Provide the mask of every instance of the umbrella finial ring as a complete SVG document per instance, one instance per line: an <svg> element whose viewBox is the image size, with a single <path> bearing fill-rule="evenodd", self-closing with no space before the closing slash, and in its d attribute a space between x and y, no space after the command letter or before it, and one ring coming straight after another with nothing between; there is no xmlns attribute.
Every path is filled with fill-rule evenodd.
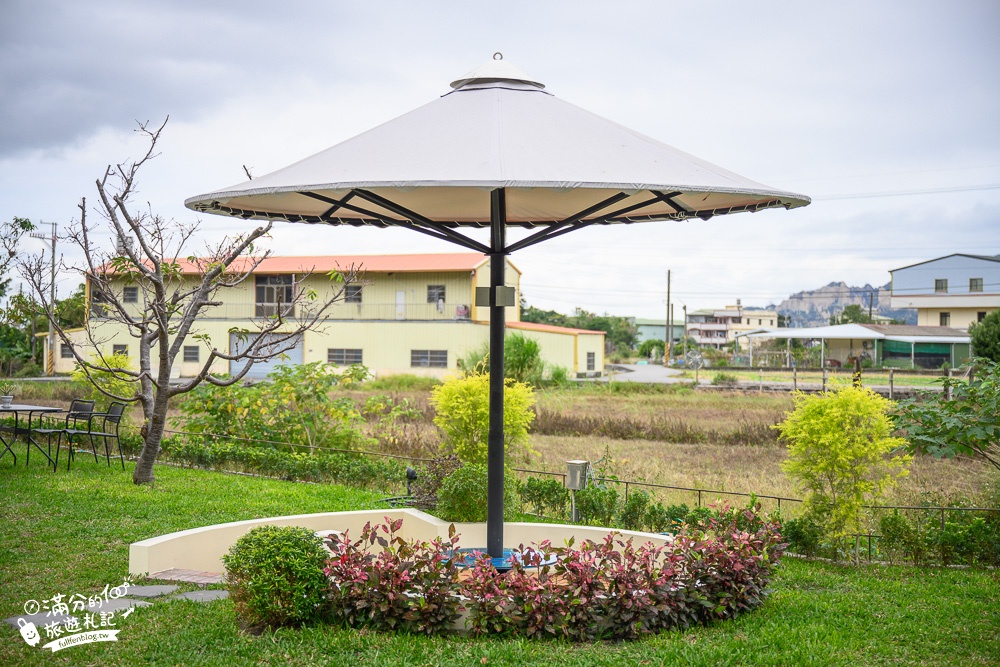
<svg viewBox="0 0 1000 667"><path fill-rule="evenodd" d="M498 51L493 54L493 60L501 60L503 59L503 55L502 53Z"/></svg>

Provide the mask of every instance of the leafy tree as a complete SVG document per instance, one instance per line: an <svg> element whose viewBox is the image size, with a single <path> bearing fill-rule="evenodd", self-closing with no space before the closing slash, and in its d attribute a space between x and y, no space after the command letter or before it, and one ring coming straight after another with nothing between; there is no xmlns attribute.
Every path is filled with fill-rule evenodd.
<svg viewBox="0 0 1000 667"><path fill-rule="evenodd" d="M593 331L605 331L607 341L616 349L624 347L630 350L635 348L638 341L638 329L628 318L608 315L599 315L577 308L572 316L563 315L554 311L537 309L530 306L524 306L521 311L521 320L528 322L583 329Z"/></svg>
<svg viewBox="0 0 1000 667"><path fill-rule="evenodd" d="M545 364L541 357L541 349L537 340L527 337L520 333L515 333L505 336L505 377L537 387L541 386L545 373ZM488 343L474 350L458 360L458 367L467 374L475 374L480 373L487 368L489 353Z"/></svg>
<svg viewBox="0 0 1000 667"><path fill-rule="evenodd" d="M810 395L799 393L794 396L795 408L776 427L788 445L788 456L781 468L806 491L805 504L808 516L821 525L828 536L837 539L859 532L862 506L873 503L902 476L908 474L909 455L897 453L907 444L904 439L892 436L894 425L889 413L894 404L869 389L851 386L832 392Z"/></svg>
<svg viewBox="0 0 1000 667"><path fill-rule="evenodd" d="M931 399L921 398L909 399L900 403L897 420L900 427L904 429L912 452L946 458L962 455L981 458L1000 470L1000 365L988 359L978 358L973 361L975 372L970 382L958 377L945 377L937 380L946 390Z"/></svg>
<svg viewBox="0 0 1000 667"><path fill-rule="evenodd" d="M972 344L973 353L978 357L988 359L994 362L1000 363L1000 310L995 310L984 318L981 322L975 323L968 328Z"/></svg>
<svg viewBox="0 0 1000 667"><path fill-rule="evenodd" d="M868 315L859 304L850 304L843 309L839 317L835 315L831 316L830 320L830 324L862 323L870 323L870 319Z"/></svg>
<svg viewBox="0 0 1000 667"><path fill-rule="evenodd" d="M68 298L56 301L55 314L59 321L60 325L67 329L78 328L84 327L86 323L86 287L82 283Z"/></svg>
<svg viewBox="0 0 1000 667"><path fill-rule="evenodd" d="M138 130L148 141L148 151L138 160L108 168L96 184L99 198L98 212L108 226L88 221L86 199L80 202L80 222L69 230L67 239L81 250L82 264L63 267L63 271L75 271L91 284L91 294L100 296L103 315L100 327L92 323L87 329L88 347L99 351L95 359L68 338L55 303L47 302L47 266L39 256L21 260L20 267L64 346L69 346L78 365L92 381L95 373L108 373L129 383L130 390L117 395L97 385L103 394L115 399L140 403L143 413L143 446L132 477L136 484L154 482L153 466L158 456L171 398L192 390L204 381L221 387L239 382L255 363L282 355L297 345L302 333L316 326L330 306L343 297L343 284L355 277L332 273L333 286L322 299L313 290L297 290L286 312L295 312L296 318L290 322L281 314L253 321L253 332L230 331L244 336L240 349L224 352L213 346L208 334L198 333L197 324L204 311L220 303L220 292L244 283L270 252L256 253L255 243L271 231L271 222L234 237L225 237L202 257L188 256L185 252L199 225L178 223L144 211L132 200L137 193L137 174L156 154L156 145L167 121L154 130L141 123ZM191 378L177 382L170 379L176 359L189 337L211 348L200 370ZM115 368L101 352L111 335L129 335L137 342L138 369ZM216 361L244 363L235 376L217 376L209 373ZM138 287L139 297L136 303L125 300L124 286ZM100 247L96 239L106 238L109 231L115 248ZM181 261L187 262L194 270L182 273Z"/></svg>
<svg viewBox="0 0 1000 667"><path fill-rule="evenodd" d="M430 401L437 413L433 421L445 434L444 446L446 453L454 453L465 463L486 463L488 446L489 420L489 373L484 373L452 378L433 389ZM504 419L505 453L510 458L522 457L528 453L528 428L536 415L532 409L534 402L534 392L529 385L507 378L505 382L504 401Z"/></svg>
<svg viewBox="0 0 1000 667"><path fill-rule="evenodd" d="M659 358L663 356L664 346L665 345L664 341L655 339L649 339L642 342L638 348L638 355L643 358Z"/></svg>

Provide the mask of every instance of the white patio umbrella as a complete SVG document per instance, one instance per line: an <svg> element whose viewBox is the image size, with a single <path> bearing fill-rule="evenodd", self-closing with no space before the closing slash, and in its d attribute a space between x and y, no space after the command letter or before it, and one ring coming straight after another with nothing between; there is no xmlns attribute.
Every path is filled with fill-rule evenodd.
<svg viewBox="0 0 1000 667"><path fill-rule="evenodd" d="M808 196L776 190L714 165L558 99L537 82L495 54L494 59L450 84L453 90L426 105L296 163L259 178L186 200L184 205L198 211L248 219L268 219L313 224L404 227L481 252L491 258L491 285L489 299L490 313L490 405L487 551L496 559L503 551L503 381L504 307L513 304L509 288L504 288L505 255L590 225L679 220L782 207L788 209L809 204ZM508 245L507 226L539 229ZM489 228L489 242L483 243L462 232L464 227Z"/></svg>

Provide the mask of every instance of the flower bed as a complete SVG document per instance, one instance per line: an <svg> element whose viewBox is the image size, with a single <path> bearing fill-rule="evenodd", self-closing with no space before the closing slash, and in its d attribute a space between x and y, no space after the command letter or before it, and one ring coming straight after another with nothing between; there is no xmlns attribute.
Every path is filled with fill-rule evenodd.
<svg viewBox="0 0 1000 667"><path fill-rule="evenodd" d="M701 525L683 530L669 545L636 544L614 532L600 542L589 541L555 548L546 541L534 547L522 546L510 572L498 573L485 555L463 573L455 553L460 538L452 528L448 537L425 542L401 539L402 519L388 520L382 525L367 524L354 542L344 533L328 541L333 555L324 568L331 585L329 617L350 626L433 634L463 627L474 633L565 637L573 640L632 639L671 628L681 628L732 617L761 605L765 598L768 581L784 549L779 526L755 506L742 509L725 508ZM557 555L555 563L538 567L543 553Z"/></svg>

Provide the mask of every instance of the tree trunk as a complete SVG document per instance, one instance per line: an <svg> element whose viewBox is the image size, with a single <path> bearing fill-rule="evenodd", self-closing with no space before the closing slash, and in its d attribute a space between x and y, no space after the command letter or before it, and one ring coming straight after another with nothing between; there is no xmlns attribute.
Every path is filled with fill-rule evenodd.
<svg viewBox="0 0 1000 667"><path fill-rule="evenodd" d="M154 465L159 453L164 430L166 423L166 415L168 404L167 399L157 395L151 417L144 426L144 444L133 473L133 481L136 485L153 483L155 479L154 472Z"/></svg>

